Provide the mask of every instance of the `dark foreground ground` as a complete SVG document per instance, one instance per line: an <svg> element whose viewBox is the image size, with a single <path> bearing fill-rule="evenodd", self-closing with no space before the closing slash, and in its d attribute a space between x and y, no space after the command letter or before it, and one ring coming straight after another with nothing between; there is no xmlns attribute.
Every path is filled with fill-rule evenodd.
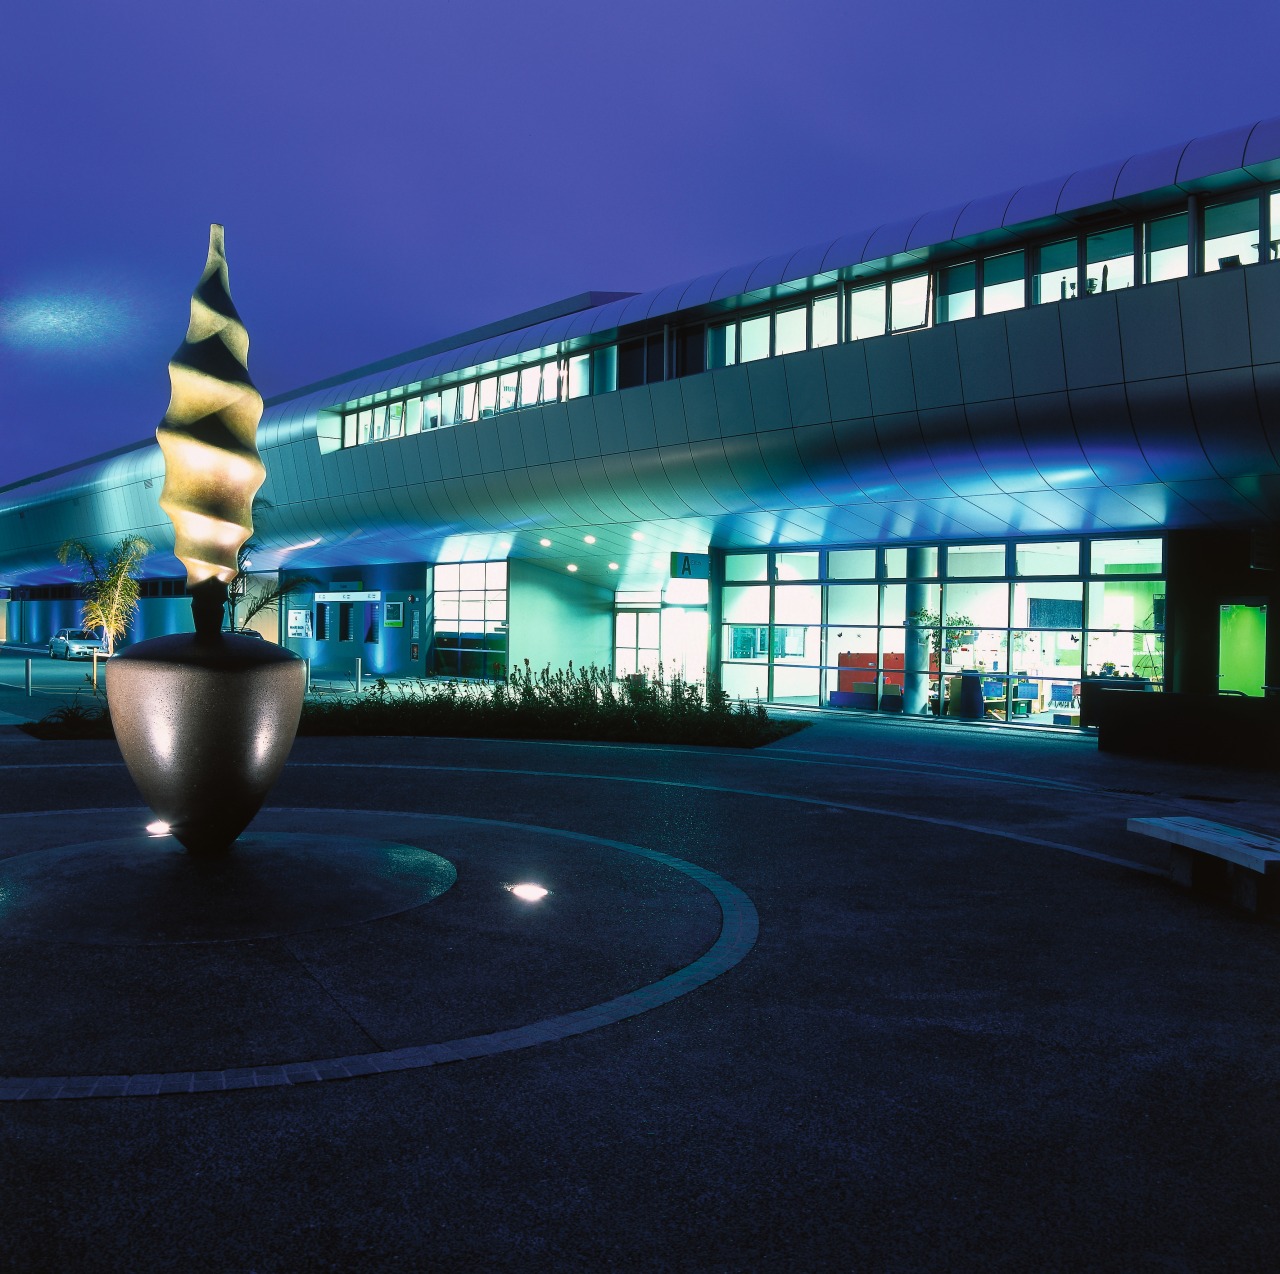
<svg viewBox="0 0 1280 1274"><path fill-rule="evenodd" d="M0 1257L8 1269L76 1271L508 1270L1230 1271L1274 1269L1280 1237L1280 927L1180 893L1162 879L1161 847L1125 833L1125 817L1177 811L1280 831L1273 778L1101 757L1088 739L894 721L827 721L760 752L443 740L302 740L257 826L274 833L388 840L431 849L456 865L457 884L426 905L344 927L234 942L95 945L22 935L23 898L0 898L0 1076L204 1075L268 1088L0 1103ZM0 857L132 835L146 817L111 744L39 744L11 729L0 733ZM682 972L718 938L721 908L705 882L624 846L670 855L744 891L759 914L758 940L739 934L725 970L706 983ZM397 1054L410 1068L336 1079L336 1063L279 1083L281 1065ZM538 1025L636 993L629 1015L564 1038ZM422 1048L507 1031L505 1051L449 1061ZM522 877L553 889L543 904L521 905L502 887ZM692 980L642 1012L644 988Z"/></svg>

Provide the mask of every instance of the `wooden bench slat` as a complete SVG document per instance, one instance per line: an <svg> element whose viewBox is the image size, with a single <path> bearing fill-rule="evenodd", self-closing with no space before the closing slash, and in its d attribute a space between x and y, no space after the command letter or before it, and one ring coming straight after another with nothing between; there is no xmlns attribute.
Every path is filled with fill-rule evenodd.
<svg viewBox="0 0 1280 1274"><path fill-rule="evenodd" d="M1126 825L1129 831L1154 838L1224 859L1264 875L1280 872L1280 838L1193 817L1168 817L1164 818L1130 818Z"/></svg>

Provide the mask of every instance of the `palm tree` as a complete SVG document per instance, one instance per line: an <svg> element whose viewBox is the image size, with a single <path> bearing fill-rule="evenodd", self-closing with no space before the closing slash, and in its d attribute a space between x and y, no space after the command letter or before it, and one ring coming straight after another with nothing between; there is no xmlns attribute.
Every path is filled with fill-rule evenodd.
<svg viewBox="0 0 1280 1274"><path fill-rule="evenodd" d="M303 575L277 580L274 584L250 575L251 558L262 546L256 538L249 538L239 550L237 556L237 572L228 588L228 601L230 613L230 624L233 629L247 627L258 614L277 612L281 602L293 594L318 585L321 581L314 576ZM265 515L274 507L268 499L258 496L251 507L254 526L261 526ZM244 610L238 619L236 612L241 605Z"/></svg>
<svg viewBox="0 0 1280 1274"><path fill-rule="evenodd" d="M63 565L73 558L79 560L82 570L82 590L86 599L82 608L82 622L86 628L101 629L108 657L113 654L116 641L124 636L136 613L139 593L136 571L153 545L138 534L125 536L101 559L85 541L70 538L59 547L57 555Z"/></svg>

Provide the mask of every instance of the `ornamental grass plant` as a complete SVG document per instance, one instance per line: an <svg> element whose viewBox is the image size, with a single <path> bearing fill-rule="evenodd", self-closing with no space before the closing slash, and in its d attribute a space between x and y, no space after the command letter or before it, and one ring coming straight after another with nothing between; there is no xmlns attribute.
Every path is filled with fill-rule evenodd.
<svg viewBox="0 0 1280 1274"><path fill-rule="evenodd" d="M675 743L754 748L803 728L801 723L771 720L760 703L735 703L718 687L703 688L682 678L631 676L616 681L609 670L594 665L576 669L534 671L527 660L502 681L483 683L421 681L391 685L380 679L359 696L307 699L299 732L303 735L403 735Z"/></svg>

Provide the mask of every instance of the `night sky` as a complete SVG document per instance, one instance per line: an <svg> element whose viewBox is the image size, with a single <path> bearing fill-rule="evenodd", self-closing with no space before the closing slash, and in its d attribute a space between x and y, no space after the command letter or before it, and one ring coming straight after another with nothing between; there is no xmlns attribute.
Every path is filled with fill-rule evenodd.
<svg viewBox="0 0 1280 1274"><path fill-rule="evenodd" d="M68 0L8 6L0 32L0 405L4 439L0 484L151 435L169 400L165 363L182 338L212 219L225 222L233 293L251 335L250 371L267 396L586 289L636 291L1277 114L1274 2L1075 3L870 4L824 0L649 0L639 4L305 0Z"/></svg>

